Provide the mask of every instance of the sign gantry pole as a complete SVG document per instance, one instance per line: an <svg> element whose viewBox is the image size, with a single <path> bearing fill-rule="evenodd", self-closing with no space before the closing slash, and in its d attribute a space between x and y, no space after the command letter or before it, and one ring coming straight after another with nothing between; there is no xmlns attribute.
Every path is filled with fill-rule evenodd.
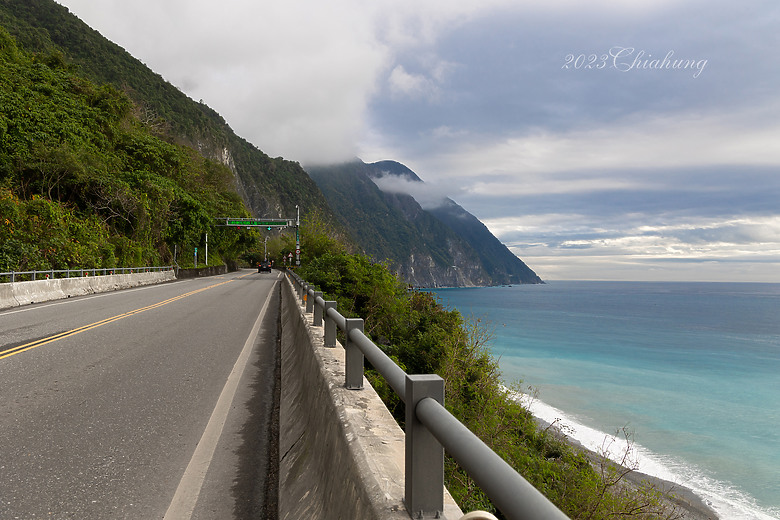
<svg viewBox="0 0 780 520"><path fill-rule="evenodd" d="M296 217L296 266L299 267L300 265L300 236L299 232L300 222L300 210L298 205L296 205L297 216Z"/></svg>

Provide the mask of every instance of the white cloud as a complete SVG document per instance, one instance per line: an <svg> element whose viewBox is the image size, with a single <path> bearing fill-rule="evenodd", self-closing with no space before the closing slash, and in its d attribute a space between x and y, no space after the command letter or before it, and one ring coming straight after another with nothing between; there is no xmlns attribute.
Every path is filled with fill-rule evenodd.
<svg viewBox="0 0 780 520"><path fill-rule="evenodd" d="M402 65L397 65L392 71L389 78L389 84L392 95L405 95L414 98L422 97L427 98L435 98L438 93L438 88L432 80L420 74L409 74Z"/></svg>
<svg viewBox="0 0 780 520"><path fill-rule="evenodd" d="M280 2L255 2L244 0L226 0L218 4L204 0L100 0L58 0L76 14L197 100L201 99L224 116L234 130L274 157L278 155L303 162L325 162L349 159L357 153L357 144L367 127L368 104L390 69L389 82L399 92L432 97L448 66L444 63L428 63L424 73L409 73L393 61L395 53L432 44L441 31L493 7L512 3L507 0L488 2L436 2L335 0L327 3L299 0Z"/></svg>
<svg viewBox="0 0 780 520"><path fill-rule="evenodd" d="M401 64L395 66L390 73L388 80L388 84L391 95L396 96L406 96L412 99L423 99L429 101L436 101L441 93L441 86L446 80L451 71L455 69L457 65L437 58L433 55L428 55L417 59L417 65L424 71L419 73L411 73Z"/></svg>
<svg viewBox="0 0 780 520"><path fill-rule="evenodd" d="M379 189L388 193L398 193L412 196L420 205L423 209L431 209L441 206L446 200L448 196L442 186L434 184L411 180L392 175L387 175L372 179Z"/></svg>
<svg viewBox="0 0 780 520"><path fill-rule="evenodd" d="M603 221L582 215L551 214L488 220L484 224L544 278L572 279L593 278L597 279L780 281L780 216L749 217L714 219L678 219L669 224L637 225L616 221L611 228L598 227Z"/></svg>
<svg viewBox="0 0 780 520"><path fill-rule="evenodd" d="M294 160L344 160L354 155L356 142L365 125L367 105L377 86L377 79L389 62L388 47L375 37L375 11L361 2L346 0L324 3L301 1L263 3L231 0L217 4L203 0L136 0L132 2L113 0L63 0L74 12L197 100L201 99L220 113L236 131L272 156L281 155Z"/></svg>

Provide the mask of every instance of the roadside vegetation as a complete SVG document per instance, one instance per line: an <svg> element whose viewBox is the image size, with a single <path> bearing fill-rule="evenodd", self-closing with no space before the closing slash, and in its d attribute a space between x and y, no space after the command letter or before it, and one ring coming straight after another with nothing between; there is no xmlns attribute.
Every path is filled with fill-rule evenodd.
<svg viewBox="0 0 780 520"><path fill-rule="evenodd" d="M315 216L305 221L302 227L302 249L306 255L298 273L325 293L328 299L337 300L339 312L348 317L364 317L366 334L408 373L437 373L446 380L445 407L572 519L673 519L682 517L679 511L665 499L663 493L648 486L628 485L626 477L630 470L589 455L566 442L565 435L554 426L542 428L525 408L508 394L497 361L489 351L490 332L485 323L464 318L458 311L445 308L432 293L411 290L384 265L372 262L367 256L355 254ZM446 485L464 511L483 509L502 517L481 490L451 459L446 460ZM369 370L369 379L398 421L403 422L403 404L379 375ZM291 248L290 237L272 242L274 254Z"/></svg>
<svg viewBox="0 0 780 520"><path fill-rule="evenodd" d="M216 262L233 261L257 235L231 232L215 227L214 215L249 216L234 188L233 174L225 166L205 159L194 150L176 144L157 121L144 120L144 111L113 87L94 84L76 73L60 52L30 54L21 49L7 31L0 26L0 272L73 268L80 267L94 268L172 264L176 247L181 265L192 263L194 247L202 246L208 232L211 257Z"/></svg>

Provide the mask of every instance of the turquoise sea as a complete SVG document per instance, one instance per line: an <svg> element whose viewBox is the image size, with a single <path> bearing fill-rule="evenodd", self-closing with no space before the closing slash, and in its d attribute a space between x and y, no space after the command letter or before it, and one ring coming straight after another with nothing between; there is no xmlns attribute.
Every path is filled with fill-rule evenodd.
<svg viewBox="0 0 780 520"><path fill-rule="evenodd" d="M519 380L539 391L532 411L549 422L560 418L571 436L594 450L607 445L614 456L620 456L619 442L610 444L608 435L624 428L632 433L639 470L690 488L711 504L723 520L780 519L780 284L714 283L600 282L554 281L543 285L435 290L444 304L458 309L463 315L487 322L494 335L490 345L508 384Z"/></svg>

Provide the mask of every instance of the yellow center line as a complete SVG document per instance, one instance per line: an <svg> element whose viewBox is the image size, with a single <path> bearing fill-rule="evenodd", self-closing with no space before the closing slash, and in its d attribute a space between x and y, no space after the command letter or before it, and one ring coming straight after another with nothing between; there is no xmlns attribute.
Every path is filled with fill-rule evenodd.
<svg viewBox="0 0 780 520"><path fill-rule="evenodd" d="M107 324L157 308L212 288L235 281L232 279L199 289L191 291L175 297L144 307L137 309L64 332L60 333L25 344L4 350L0 350L0 360L59 340L68 337L90 330L94 329ZM249 275L243 275L235 279L242 278Z"/></svg>

